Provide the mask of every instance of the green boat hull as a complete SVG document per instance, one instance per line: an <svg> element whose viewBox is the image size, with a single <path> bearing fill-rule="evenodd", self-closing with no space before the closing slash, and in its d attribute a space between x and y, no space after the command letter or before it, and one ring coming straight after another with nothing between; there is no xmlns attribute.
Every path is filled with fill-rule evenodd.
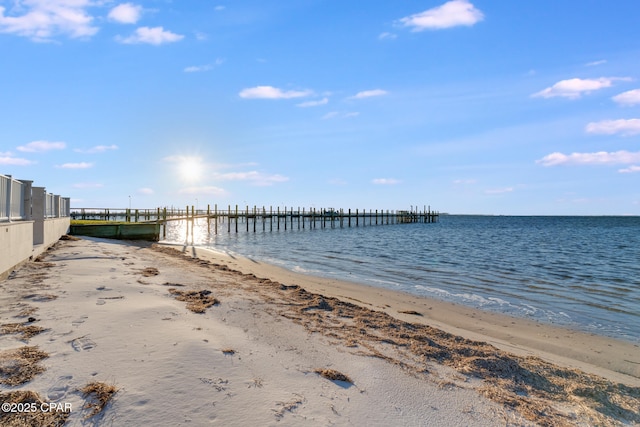
<svg viewBox="0 0 640 427"><path fill-rule="evenodd" d="M135 240L158 241L160 233L160 224L154 223L129 223L125 224L96 224L70 225L70 235L86 236L126 240Z"/></svg>

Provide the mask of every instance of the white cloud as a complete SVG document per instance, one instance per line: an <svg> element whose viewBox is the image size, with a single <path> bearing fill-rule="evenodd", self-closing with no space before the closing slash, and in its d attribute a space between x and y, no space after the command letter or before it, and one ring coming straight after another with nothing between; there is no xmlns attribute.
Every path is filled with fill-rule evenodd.
<svg viewBox="0 0 640 427"><path fill-rule="evenodd" d="M152 195L155 193L153 189L149 188L140 188L137 190L137 194L144 195Z"/></svg>
<svg viewBox="0 0 640 427"><path fill-rule="evenodd" d="M188 73L201 72L209 71L213 69L218 66L222 65L225 61L225 59L221 58L217 58L213 64L208 64L197 66L189 66L184 68L183 71Z"/></svg>
<svg viewBox="0 0 640 427"><path fill-rule="evenodd" d="M619 173L640 173L640 166L636 165L635 165L630 166L630 167L618 170Z"/></svg>
<svg viewBox="0 0 640 427"><path fill-rule="evenodd" d="M401 181L397 179L391 178L376 178L372 180L372 183L378 185L396 185L401 183Z"/></svg>
<svg viewBox="0 0 640 427"><path fill-rule="evenodd" d="M590 62L584 65L589 66L595 66L602 65L608 62L605 60L598 60L596 61Z"/></svg>
<svg viewBox="0 0 640 427"><path fill-rule="evenodd" d="M66 144L63 142L52 142L44 140L37 140L39 141L34 141L22 146L17 147L17 150L23 152L46 152L52 150L60 150L65 148Z"/></svg>
<svg viewBox="0 0 640 427"><path fill-rule="evenodd" d="M277 174L266 174L256 171L250 171L246 172L231 172L219 174L215 174L214 178L219 180L234 181L247 181L256 186L270 186L276 183L286 182L290 178Z"/></svg>
<svg viewBox="0 0 640 427"><path fill-rule="evenodd" d="M368 90L359 92L355 95L349 98L350 99L362 99L371 97L382 96L387 94L388 92L384 90L380 89L375 89L373 90Z"/></svg>
<svg viewBox="0 0 640 427"><path fill-rule="evenodd" d="M606 134L610 135L615 134L619 134L626 136L640 134L640 119L621 119L617 120L608 120L589 123L586 127L586 131L589 133L602 134Z"/></svg>
<svg viewBox="0 0 640 427"><path fill-rule="evenodd" d="M611 152L577 153L565 154L558 152L552 153L535 162L545 166L570 165L607 165L640 163L640 152L630 152L622 150L623 151Z"/></svg>
<svg viewBox="0 0 640 427"><path fill-rule="evenodd" d="M334 178L327 181L327 182L332 185L343 186L348 184L349 183L345 180L341 178Z"/></svg>
<svg viewBox="0 0 640 427"><path fill-rule="evenodd" d="M507 187L505 188L491 189L485 190L485 194L502 194L509 193L514 191L514 188L512 187Z"/></svg>
<svg viewBox="0 0 640 427"><path fill-rule="evenodd" d="M329 100L327 97L323 98L324 99L313 101L308 101L295 105L298 107L303 107L301 108L319 106L328 104Z"/></svg>
<svg viewBox="0 0 640 427"><path fill-rule="evenodd" d="M640 104L640 89L636 89L627 91L613 97L612 99L617 103L622 105L626 105L630 106Z"/></svg>
<svg viewBox="0 0 640 427"><path fill-rule="evenodd" d="M193 195L197 195L201 194L204 195L212 195L221 196L226 194L225 190L221 188L213 186L201 186L199 187L187 187L183 188L178 191L179 194Z"/></svg>
<svg viewBox="0 0 640 427"><path fill-rule="evenodd" d="M87 169L93 167L93 163L84 162L81 162L77 163L67 163L60 165L56 165L57 168L68 169Z"/></svg>
<svg viewBox="0 0 640 427"><path fill-rule="evenodd" d="M103 145L99 145L93 147L89 149L75 149L74 151L82 153L94 154L97 153L102 153L107 151L116 150L119 148L117 145L108 145L110 146Z"/></svg>
<svg viewBox="0 0 640 427"><path fill-rule="evenodd" d="M135 24L140 19L142 12L142 7L131 3L124 3L112 8L108 15L108 18L119 23L128 24Z"/></svg>
<svg viewBox="0 0 640 427"><path fill-rule="evenodd" d="M35 162L22 158L14 157L10 152L4 153L0 153L0 165L24 166L27 166L35 163Z"/></svg>
<svg viewBox="0 0 640 427"><path fill-rule="evenodd" d="M558 97L565 97L571 99L575 99L580 98L582 94L587 94L593 91L611 87L614 81L618 80L629 81L629 78L602 77L597 79L584 79L576 78L559 81L552 86L544 89L530 96L539 97L545 98Z"/></svg>
<svg viewBox="0 0 640 427"><path fill-rule="evenodd" d="M453 0L447 2L442 5L407 17L401 18L398 22L401 26L410 27L414 32L423 31L429 29L433 30L444 29L459 26L471 26L484 19L483 13L467 0Z"/></svg>
<svg viewBox="0 0 640 427"><path fill-rule="evenodd" d="M87 9L95 3L90 0L23 0L14 2L15 7L6 14L7 9L0 6L0 32L14 34L29 38L35 41L50 41L54 36L63 35L73 38L87 37L92 36L98 32L98 28L91 25L93 17L88 14Z"/></svg>
<svg viewBox="0 0 640 427"><path fill-rule="evenodd" d="M350 118L359 116L361 114L358 112L342 112L332 111L327 113L321 118L324 120L338 118Z"/></svg>
<svg viewBox="0 0 640 427"><path fill-rule="evenodd" d="M475 184L478 182L474 179L458 179L453 181L453 183L457 185L468 185Z"/></svg>
<svg viewBox="0 0 640 427"><path fill-rule="evenodd" d="M392 40L397 38L397 35L393 33L387 32L382 32L378 37L379 40Z"/></svg>
<svg viewBox="0 0 640 427"><path fill-rule="evenodd" d="M117 37L116 40L124 44L145 44L160 45L166 43L176 42L182 40L184 36L166 30L161 26L157 27L141 27L137 29L133 35L125 38L121 37Z"/></svg>
<svg viewBox="0 0 640 427"><path fill-rule="evenodd" d="M217 5L219 6L215 6L214 10L216 11L220 11L225 10L226 7L223 5Z"/></svg>
<svg viewBox="0 0 640 427"><path fill-rule="evenodd" d="M208 71L213 69L213 65L203 65L201 66L193 66L185 67L183 71L187 73L200 72Z"/></svg>
<svg viewBox="0 0 640 427"><path fill-rule="evenodd" d="M257 87L243 89L239 94L240 97L250 99L287 99L304 97L312 95L312 91L308 90L297 91L293 90L287 91L271 86L255 86Z"/></svg>

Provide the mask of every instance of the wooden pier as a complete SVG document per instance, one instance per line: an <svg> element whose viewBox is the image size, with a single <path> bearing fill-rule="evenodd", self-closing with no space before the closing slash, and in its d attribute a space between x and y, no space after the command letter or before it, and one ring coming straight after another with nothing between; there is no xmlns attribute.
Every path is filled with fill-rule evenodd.
<svg viewBox="0 0 640 427"><path fill-rule="evenodd" d="M422 223L434 223L438 221L439 214L427 207L422 210L392 210L340 209L326 208L322 209L288 208L258 207L239 209L239 205L228 205L226 209L220 209L214 204L214 208L208 205L206 211L187 206L185 210L164 208L150 209L109 209L71 208L71 220L91 220L137 222L155 222L163 224L169 221L193 221L197 219L207 219L210 230L214 233L225 232L229 233L243 231L250 232L301 229L361 227L397 224Z"/></svg>

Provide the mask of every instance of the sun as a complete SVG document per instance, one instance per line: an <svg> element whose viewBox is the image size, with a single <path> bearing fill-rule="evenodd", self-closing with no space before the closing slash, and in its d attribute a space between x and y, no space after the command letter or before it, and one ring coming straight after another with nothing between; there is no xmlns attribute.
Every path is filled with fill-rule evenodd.
<svg viewBox="0 0 640 427"><path fill-rule="evenodd" d="M201 158L197 157L183 157L178 164L178 172L182 180L188 182L195 182L200 180L203 176L204 171L204 167Z"/></svg>

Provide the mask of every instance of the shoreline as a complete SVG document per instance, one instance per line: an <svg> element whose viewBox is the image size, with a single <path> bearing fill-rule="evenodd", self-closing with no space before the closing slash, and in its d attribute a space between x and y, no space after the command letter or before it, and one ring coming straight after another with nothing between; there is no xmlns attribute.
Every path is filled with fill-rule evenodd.
<svg viewBox="0 0 640 427"><path fill-rule="evenodd" d="M382 311L403 321L422 323L469 339L487 342L503 350L522 356L537 355L548 361L568 367L575 368L616 381L640 387L640 346L631 342L569 328L469 307L463 305L365 284L295 272L279 266L262 262L237 254L231 254L196 246L159 242L162 246L178 248L185 254L219 263L226 264L243 273L284 283L296 283L311 292L346 300L366 308ZM402 313L403 311L420 313L414 314Z"/></svg>

